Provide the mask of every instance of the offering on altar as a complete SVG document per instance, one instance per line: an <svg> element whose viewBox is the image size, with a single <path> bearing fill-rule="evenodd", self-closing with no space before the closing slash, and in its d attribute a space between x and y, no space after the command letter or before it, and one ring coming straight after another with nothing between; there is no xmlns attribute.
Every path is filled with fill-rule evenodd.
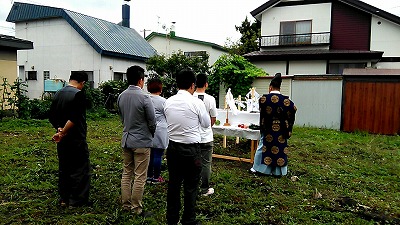
<svg viewBox="0 0 400 225"><path fill-rule="evenodd" d="M231 92L231 89L229 88L225 97L225 101L224 108L226 111L226 122L222 125L225 126L229 126L231 125L229 121L228 115L229 109L231 109L233 114L236 115L238 110L237 110L233 96Z"/></svg>
<svg viewBox="0 0 400 225"><path fill-rule="evenodd" d="M240 128L244 128L245 129L249 128L249 126L245 124L238 124L239 129Z"/></svg>
<svg viewBox="0 0 400 225"><path fill-rule="evenodd" d="M247 105L246 109L248 109L245 111L252 112L259 112L259 103L258 103L260 95L256 92L254 87L252 87L248 93L246 95L246 101Z"/></svg>
<svg viewBox="0 0 400 225"><path fill-rule="evenodd" d="M237 105L237 109L240 111L242 111L245 107L246 109L246 105L242 104L246 102L242 101L241 95L239 95L237 99L236 98L235 102Z"/></svg>
<svg viewBox="0 0 400 225"><path fill-rule="evenodd" d="M225 109L230 109L234 115L236 115L238 110L235 104L235 101L231 92L231 89L229 88L225 97Z"/></svg>

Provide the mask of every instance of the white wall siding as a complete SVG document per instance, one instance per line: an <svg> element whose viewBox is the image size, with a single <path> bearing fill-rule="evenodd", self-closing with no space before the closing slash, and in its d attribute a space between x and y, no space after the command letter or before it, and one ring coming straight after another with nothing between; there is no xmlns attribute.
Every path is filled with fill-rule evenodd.
<svg viewBox="0 0 400 225"><path fill-rule="evenodd" d="M18 65L24 65L26 71L32 71L31 67L34 66L37 73L37 81L28 80L28 92L30 98L40 98L44 90L43 71L45 70L50 71L50 79L56 78L68 81L71 71L77 71L81 70L90 71L100 70L94 66L99 64L100 56L62 17L53 19L33 21L27 23L16 23L16 37L27 39L34 43L34 50L28 50L20 51L18 55Z"/></svg>
<svg viewBox="0 0 400 225"><path fill-rule="evenodd" d="M384 19L372 15L371 26L371 47L370 47L372 51L384 51L383 57L400 57L400 25L396 24Z"/></svg>
<svg viewBox="0 0 400 225"><path fill-rule="evenodd" d="M286 62L284 61L254 61L256 62L252 62L255 66L262 69L267 73L272 76L276 74L276 73L280 73L283 75L287 74L286 73Z"/></svg>
<svg viewBox="0 0 400 225"><path fill-rule="evenodd" d="M377 69L399 69L400 67L400 62L379 62L377 65Z"/></svg>
<svg viewBox="0 0 400 225"><path fill-rule="evenodd" d="M305 126L327 128L340 130L341 114L342 88L342 80L314 80L310 79L304 80L298 80L294 79L292 83L292 99L297 107L296 120L295 124L299 126Z"/></svg>
<svg viewBox="0 0 400 225"><path fill-rule="evenodd" d="M50 79L56 78L68 81L72 71L88 71L93 72L94 87L98 87L98 84L112 79L114 71L125 73L127 68L132 65L139 65L145 68L145 63L140 61L102 56L78 33L63 18L55 18L51 19L41 20L20 23L16 23L16 37L19 38L32 41L34 44L34 50L24 50L18 51L18 58L17 60L18 66L24 66L25 71L37 71L37 80L27 80L29 98L39 98L43 95L44 88L43 71L50 71ZM20 77L25 78L25 75L19 75Z"/></svg>
<svg viewBox="0 0 400 225"><path fill-rule="evenodd" d="M127 69L131 66L136 65L140 66L146 70L146 65L144 62L134 61L127 59L118 59L107 56L102 56L100 68L101 68L102 73L100 76L101 81L108 80L113 80L114 71L115 72L122 73L126 73Z"/></svg>
<svg viewBox="0 0 400 225"><path fill-rule="evenodd" d="M274 7L270 9L262 15L262 20L261 35L264 36L275 35L279 35L280 31L280 22L287 21L312 20L312 33L323 32L329 32L331 23L331 3L320 3L322 4L298 5L294 6L278 7Z"/></svg>
<svg viewBox="0 0 400 225"><path fill-rule="evenodd" d="M322 60L320 61L290 61L289 64L289 74L294 74L292 75L301 74L326 74L326 66L327 62Z"/></svg>
<svg viewBox="0 0 400 225"><path fill-rule="evenodd" d="M149 40L148 39L149 44L153 46L153 48L157 50L157 51L160 55L163 54L167 56L179 51L180 49L182 52L205 51L209 54L209 65L212 66L215 62L222 54L226 54L226 52L216 49L215 49L210 46L196 43L192 42L173 39L158 36L154 36L154 37Z"/></svg>
<svg viewBox="0 0 400 225"><path fill-rule="evenodd" d="M256 87L256 90L260 95L269 93L269 86L273 76L269 76L268 78L263 77L259 77L254 80L252 87ZM291 97L291 88L292 78L290 77L284 77L282 81L281 88L280 92L284 95Z"/></svg>

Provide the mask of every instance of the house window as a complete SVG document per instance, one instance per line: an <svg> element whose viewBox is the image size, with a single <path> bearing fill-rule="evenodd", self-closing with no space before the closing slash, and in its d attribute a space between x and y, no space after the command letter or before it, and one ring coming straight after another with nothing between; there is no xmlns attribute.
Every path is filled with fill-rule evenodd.
<svg viewBox="0 0 400 225"><path fill-rule="evenodd" d="M329 66L329 74L342 74L344 69L347 68L364 68L368 65L365 63L330 63Z"/></svg>
<svg viewBox="0 0 400 225"><path fill-rule="evenodd" d="M207 52L206 54L206 51L192 51L190 52L184 52L184 55L188 57L202 57L206 56Z"/></svg>
<svg viewBox="0 0 400 225"><path fill-rule="evenodd" d="M27 80L37 80L37 71L27 71Z"/></svg>
<svg viewBox="0 0 400 225"><path fill-rule="evenodd" d="M43 76L44 80L46 80L50 79L50 72L48 71L43 71Z"/></svg>
<svg viewBox="0 0 400 225"><path fill-rule="evenodd" d="M116 72L114 72L114 75L113 80L116 81L123 81L124 73Z"/></svg>
<svg viewBox="0 0 400 225"><path fill-rule="evenodd" d="M73 74L77 72L83 72L87 74L88 76L88 82L87 82L89 87L92 89L94 88L94 80L93 71L71 71L71 74Z"/></svg>
<svg viewBox="0 0 400 225"><path fill-rule="evenodd" d="M306 20L304 21L297 21L281 22L280 27L280 45L290 45L307 44L311 44L311 29L312 21L310 20Z"/></svg>

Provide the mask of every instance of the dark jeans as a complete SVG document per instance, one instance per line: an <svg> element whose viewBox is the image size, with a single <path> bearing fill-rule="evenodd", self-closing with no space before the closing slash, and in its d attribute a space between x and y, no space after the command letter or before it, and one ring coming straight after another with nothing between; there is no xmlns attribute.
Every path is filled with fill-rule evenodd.
<svg viewBox="0 0 400 225"><path fill-rule="evenodd" d="M200 143L202 162L201 181L200 187L202 194L207 193L207 192L210 187L211 166L212 159L213 143L213 142L210 142L206 143Z"/></svg>
<svg viewBox="0 0 400 225"><path fill-rule="evenodd" d="M147 177L154 177L155 179L159 178L161 174L161 170L162 158L164 151L164 149L156 148L151 148L150 159L147 175Z"/></svg>
<svg viewBox="0 0 400 225"><path fill-rule="evenodd" d="M57 144L57 148L59 163L59 180L58 184L59 192L61 200L70 205L75 206L79 206L87 204L89 200L90 178L90 172L89 153L87 144L85 140L70 140L66 139Z"/></svg>
<svg viewBox="0 0 400 225"><path fill-rule="evenodd" d="M196 224L196 217L195 210L200 178L201 166L201 152L198 144L184 144L170 141L167 151L167 162L169 174L168 190L167 195L167 218L168 224L177 224L179 220L179 214L181 207L180 194L182 185L183 183L184 201L184 209L181 222L183 225L190 224Z"/></svg>

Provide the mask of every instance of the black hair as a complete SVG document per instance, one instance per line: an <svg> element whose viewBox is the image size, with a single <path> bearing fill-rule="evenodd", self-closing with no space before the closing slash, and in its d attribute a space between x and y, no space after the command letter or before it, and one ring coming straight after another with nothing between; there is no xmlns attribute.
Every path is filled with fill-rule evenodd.
<svg viewBox="0 0 400 225"><path fill-rule="evenodd" d="M161 80L158 78L151 78L153 79L149 79L147 83L147 89L150 93L154 93L161 92L162 90L163 85Z"/></svg>
<svg viewBox="0 0 400 225"><path fill-rule="evenodd" d="M192 70L188 69L184 69L177 73L176 77L176 81L178 89L185 89L183 90L189 89L192 85L192 84L196 83L196 78L195 74Z"/></svg>
<svg viewBox="0 0 400 225"><path fill-rule="evenodd" d="M144 79L145 75L144 74L144 69L141 67L136 65L128 68L126 74L127 80L129 85L137 85L139 81L139 80Z"/></svg>
<svg viewBox="0 0 400 225"><path fill-rule="evenodd" d="M271 86L277 89L280 89L282 81L281 73L276 73L273 79L271 80L270 85Z"/></svg>
<svg viewBox="0 0 400 225"><path fill-rule="evenodd" d="M208 83L208 76L206 74L202 73L201 73L197 75L196 78L196 85L198 88L202 88L205 87L206 83Z"/></svg>
<svg viewBox="0 0 400 225"><path fill-rule="evenodd" d="M69 81L70 80L74 80L78 82L79 83L85 81L83 82L87 82L88 81L88 77L87 73L86 73L82 71L77 71L79 72L75 72L71 73Z"/></svg>

